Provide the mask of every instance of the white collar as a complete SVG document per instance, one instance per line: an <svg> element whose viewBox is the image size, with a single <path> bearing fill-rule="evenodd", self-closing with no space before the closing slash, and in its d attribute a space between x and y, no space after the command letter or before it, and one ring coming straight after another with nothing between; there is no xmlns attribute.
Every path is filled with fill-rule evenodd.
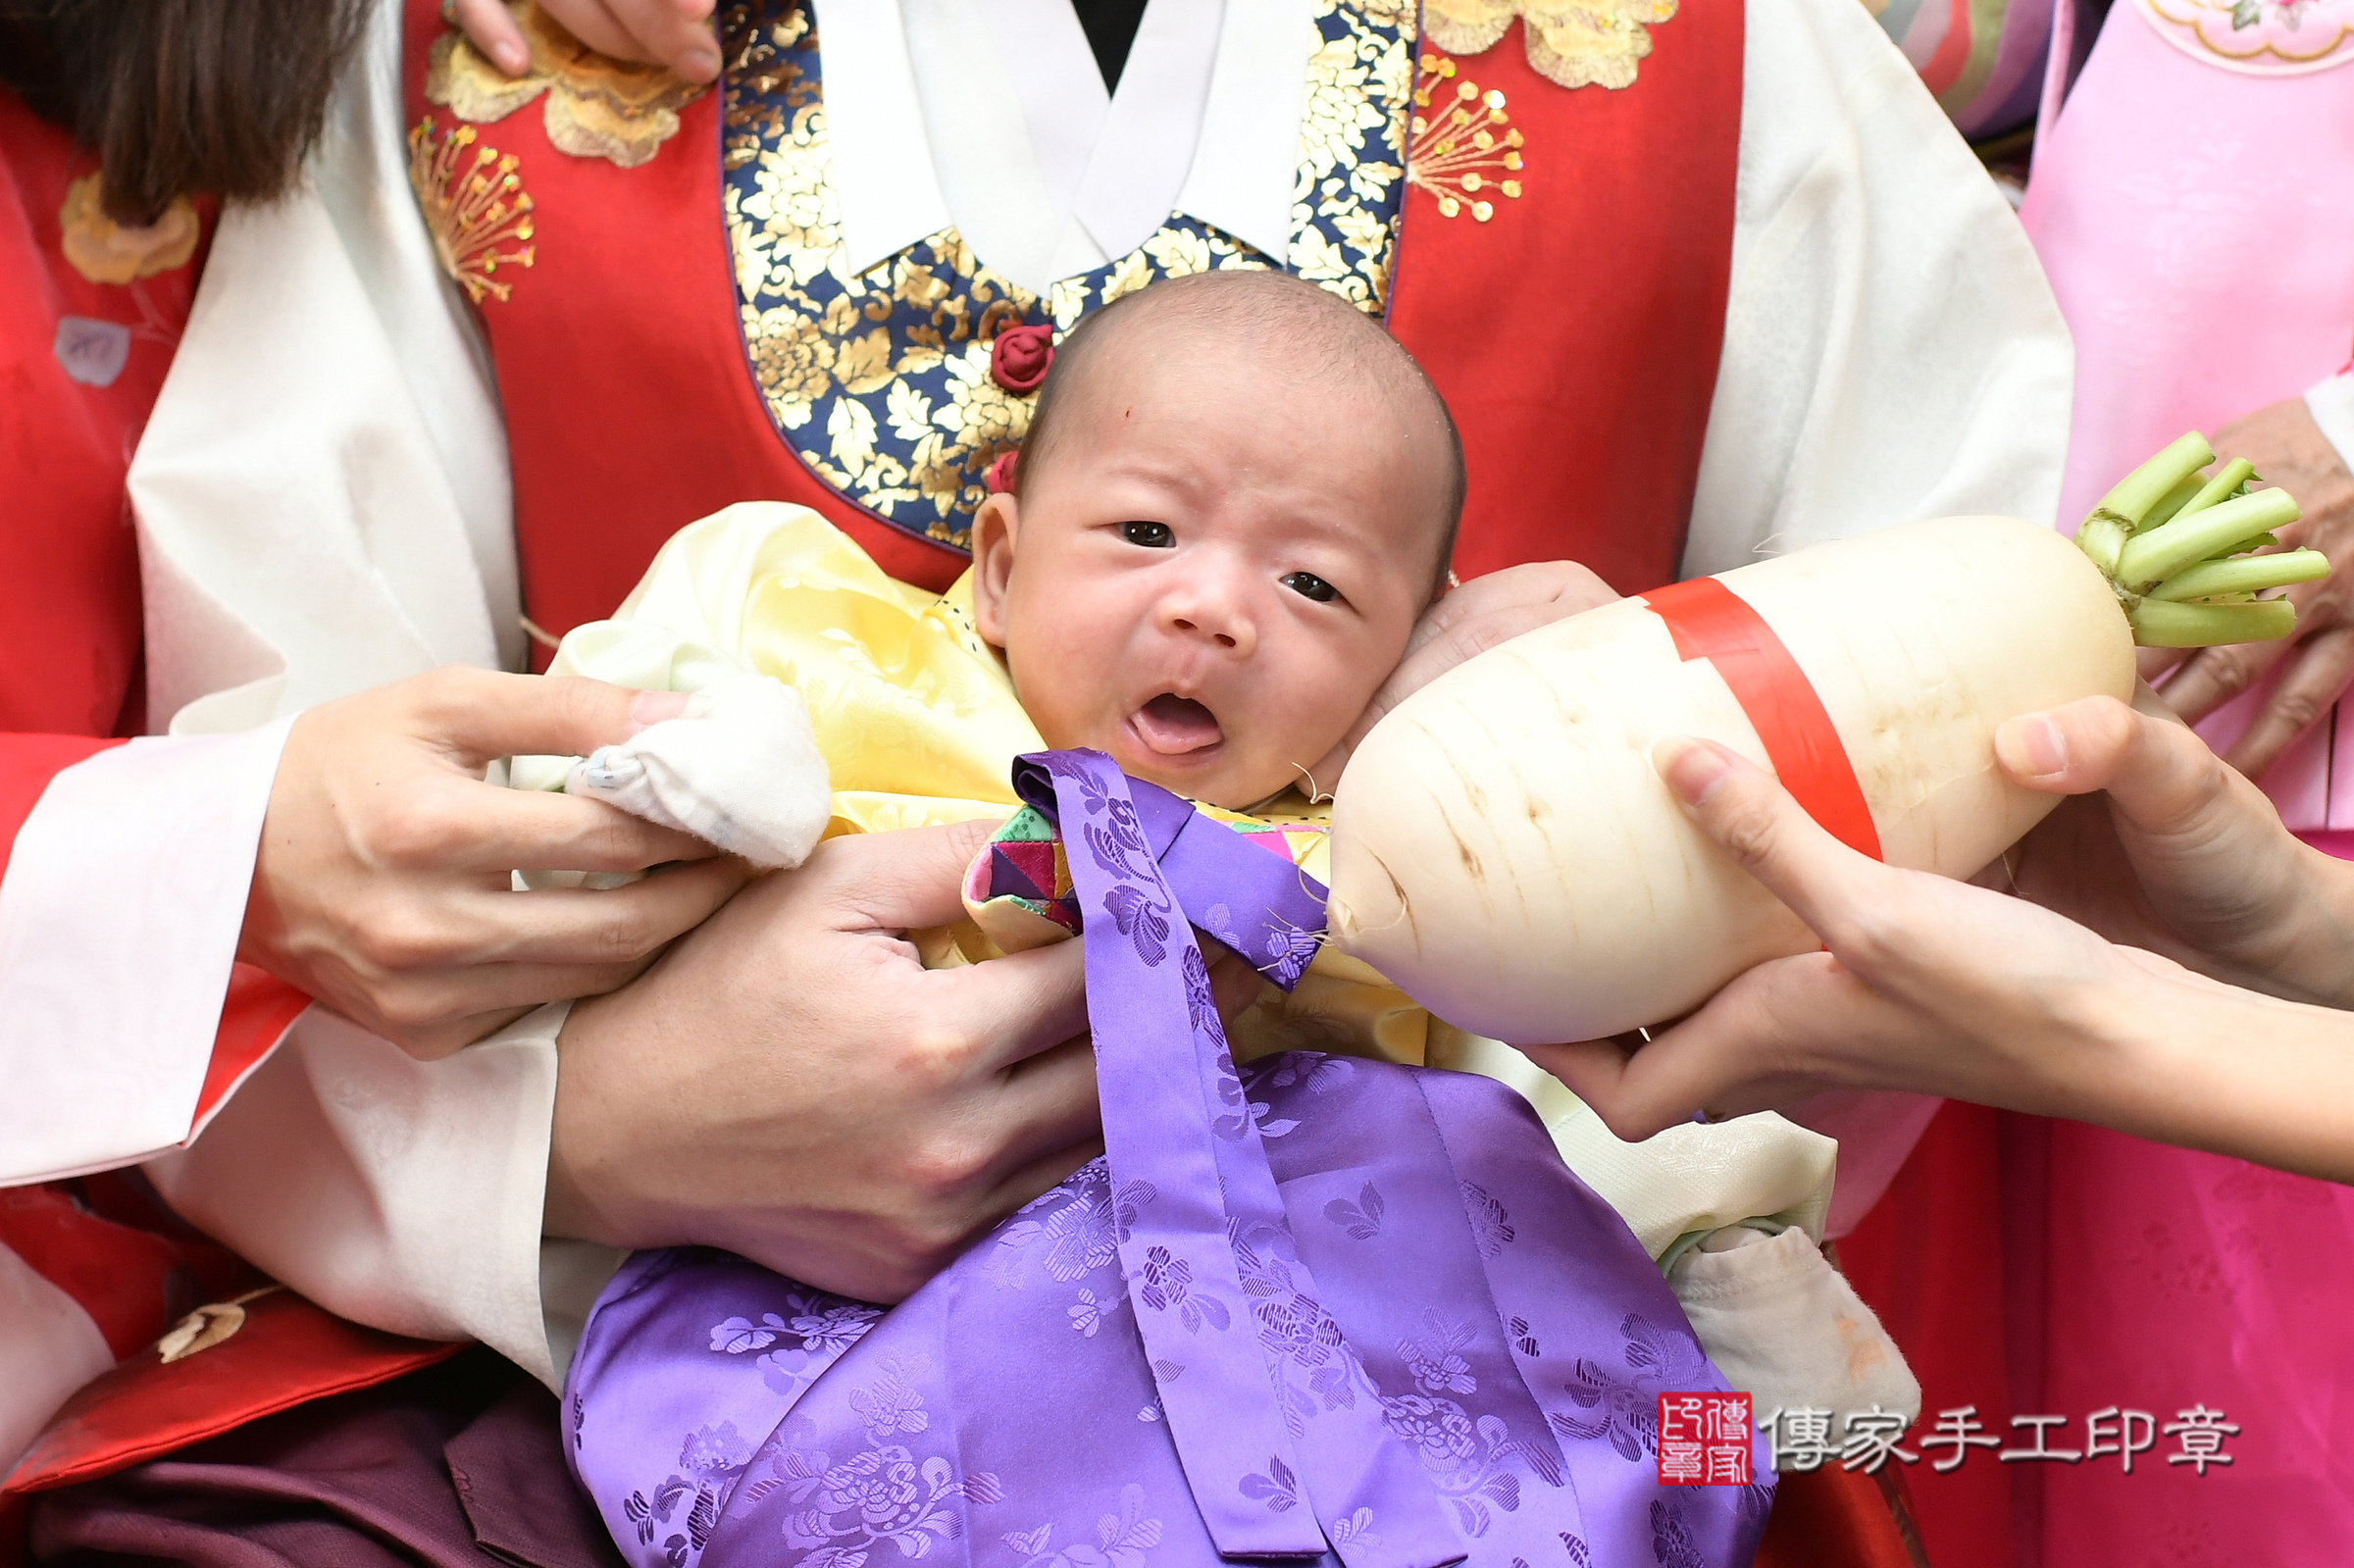
<svg viewBox="0 0 2354 1568"><path fill-rule="evenodd" d="M1116 94L1106 95L1069 0L821 0L819 16L825 101L847 272L861 272L952 223L984 263L1034 291L1135 247L1176 210L1225 230L1278 260L1287 253L1306 70L1318 40L1306 0L1150 0Z"/></svg>

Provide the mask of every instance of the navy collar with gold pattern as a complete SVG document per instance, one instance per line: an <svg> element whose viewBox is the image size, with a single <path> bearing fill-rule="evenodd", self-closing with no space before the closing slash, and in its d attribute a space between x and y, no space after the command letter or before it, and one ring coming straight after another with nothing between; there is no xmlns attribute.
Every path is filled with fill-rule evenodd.
<svg viewBox="0 0 2354 1568"><path fill-rule="evenodd" d="M1030 323L1067 331L1088 311L1161 278L1217 269L1270 267L1278 263L1224 231L1178 213L1131 253L1051 285L1044 299L981 265L952 225L859 274L847 275L829 155L816 24L807 0L752 0L728 14L723 193L744 343L752 373L780 434L810 470L845 499L897 529L964 549L989 465L1022 439L1033 397L1008 391L991 377L991 343L1001 329ZM1409 7L1383 0L1313 0L1321 45L1309 65L1290 250L1279 264L1375 315L1385 313L1403 197L1412 67Z"/></svg>

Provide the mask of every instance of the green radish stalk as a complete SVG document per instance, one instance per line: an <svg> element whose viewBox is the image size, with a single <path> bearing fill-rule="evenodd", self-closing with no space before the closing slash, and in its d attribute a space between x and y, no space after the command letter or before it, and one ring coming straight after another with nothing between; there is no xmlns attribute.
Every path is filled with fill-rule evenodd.
<svg viewBox="0 0 2354 1568"><path fill-rule="evenodd" d="M2295 626L2295 609L2284 597L2261 598L2262 593L2328 576L2328 560L2313 549L2248 553L2279 542L2274 531L2301 517L2295 500L2278 488L2251 492L2247 485L2258 479L2252 464L2238 459L2206 473L2216 456L2203 434L2193 431L2173 442L2109 492L2078 531L2077 544L2108 579L2141 646L2189 647L2277 639L2290 634Z"/></svg>

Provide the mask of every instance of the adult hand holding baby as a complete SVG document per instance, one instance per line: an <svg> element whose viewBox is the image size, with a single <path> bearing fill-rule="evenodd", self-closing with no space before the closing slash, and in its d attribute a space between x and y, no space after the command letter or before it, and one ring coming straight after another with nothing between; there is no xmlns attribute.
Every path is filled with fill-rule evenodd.
<svg viewBox="0 0 2354 1568"><path fill-rule="evenodd" d="M1880 864L1836 842L1765 772L1709 741L1666 741L1656 761L1696 823L1822 936L1826 951L1766 962L1737 979L1689 1018L1635 1048L1605 1040L1528 1050L1595 1108L1620 1137L1641 1138L1702 1110L1727 1114L1786 1103L1822 1087L1904 1088L2062 1116L2344 1181L2354 1177L2354 1147L2330 1111L2354 1085L2354 1028L2338 1013L2235 988L2213 975L2340 1006L2354 1001L2346 934L2354 925L2354 880L2284 833L2263 797L2178 724L2099 697L2009 722L1996 735L1999 764L2024 786L2076 795L2007 857L2025 898Z"/></svg>
<svg viewBox="0 0 2354 1568"><path fill-rule="evenodd" d="M489 760L515 753L581 753L622 739L684 705L685 697L603 684L449 668L318 707L296 720L285 745L265 819L238 954L422 1058L444 1055L548 1001L608 991L640 974L671 938L701 922L744 883L749 869L687 835L656 827L592 799L504 789L484 780ZM512 891L512 870L638 871L671 862L683 863L622 888Z"/></svg>
<svg viewBox="0 0 2354 1568"><path fill-rule="evenodd" d="M1094 1061L1087 1037L1082 945L1074 940L955 969L926 971L903 934L959 918L963 873L997 825L985 821L827 840L799 870L771 876L742 893L633 986L576 1008L562 1036L546 1225L549 1233L632 1247L693 1243L723 1246L809 1284L866 1300L896 1301L935 1273L980 1229L1049 1189L1099 1150Z"/></svg>

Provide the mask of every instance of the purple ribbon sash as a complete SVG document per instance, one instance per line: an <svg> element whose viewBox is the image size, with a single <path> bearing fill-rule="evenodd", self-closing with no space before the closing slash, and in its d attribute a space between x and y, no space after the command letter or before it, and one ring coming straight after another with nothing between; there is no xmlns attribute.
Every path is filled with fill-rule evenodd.
<svg viewBox="0 0 2354 1568"><path fill-rule="evenodd" d="M1434 1568L1462 1556L1423 1468L1384 1425L1374 1397L1337 1403L1290 1381L1298 1363L1273 1342L1299 1323L1336 1351L1341 1376L1363 1382L1362 1360L1322 1304L1290 1232L1256 1121L1234 1068L1188 909L1165 878L1160 854L1179 850L1190 886L1250 907L1258 953L1268 953L1277 984L1294 985L1315 947L1294 937L1321 928L1321 887L1167 791L1132 784L1103 753L1072 751L1025 756L1014 774L1017 792L1057 821L1082 912L1088 992L1110 1182L1134 1212L1117 1237L1131 1303L1172 1439L1206 1530L1224 1557L1317 1557L1333 1549L1348 1568ZM1297 1285L1289 1299L1275 1300L1254 1269L1255 1295L1245 1290L1237 1249L1265 1252ZM1271 1512L1264 1504L1264 1476L1294 1473L1307 1507ZM1378 1502L1385 1522L1377 1541L1351 1534L1345 1522ZM1234 898L1259 890L1268 902Z"/></svg>
<svg viewBox="0 0 2354 1568"><path fill-rule="evenodd" d="M1515 1568L1552 1562L1738 1568L1754 1554L1770 1489L1662 1487L1654 1417L1662 1393L1722 1389L1655 1265L1615 1213L1567 1170L1525 1100L1484 1078L1305 1052L1281 1053L1236 1075L1193 928L1201 927L1286 987L1300 980L1321 927L1323 890L1288 862L1092 752L1024 758L1016 787L1058 831L1070 879L1058 903L1083 935L1106 1153L1029 1204L895 1308L836 1297L723 1251L691 1245L635 1253L598 1297L567 1376L568 1456L631 1568L1202 1568L1227 1559L1319 1560L1329 1568Z"/></svg>

